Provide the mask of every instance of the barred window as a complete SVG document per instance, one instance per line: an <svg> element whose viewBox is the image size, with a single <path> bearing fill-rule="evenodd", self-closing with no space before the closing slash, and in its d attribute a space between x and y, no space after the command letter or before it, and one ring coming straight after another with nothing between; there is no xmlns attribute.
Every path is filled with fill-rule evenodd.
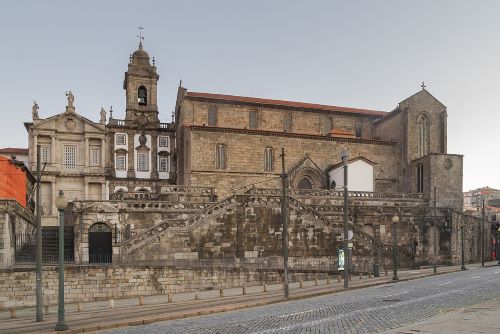
<svg viewBox="0 0 500 334"><path fill-rule="evenodd" d="M208 126L217 126L217 122L218 114L217 116L218 111L216 107L210 107L208 111Z"/></svg>
<svg viewBox="0 0 500 334"><path fill-rule="evenodd" d="M92 148L91 151L91 155L90 160L91 165L95 166L99 165L99 161L100 149L98 148Z"/></svg>
<svg viewBox="0 0 500 334"><path fill-rule="evenodd" d="M138 152L137 157L138 157L137 170L140 171L149 171L149 154L145 152Z"/></svg>
<svg viewBox="0 0 500 334"><path fill-rule="evenodd" d="M75 169L77 164L77 146L75 145L67 145L65 146L64 147L64 164L65 168L70 169Z"/></svg>
<svg viewBox="0 0 500 334"><path fill-rule="evenodd" d="M159 146L162 147L168 147L168 137L164 136L160 136L159 139Z"/></svg>
<svg viewBox="0 0 500 334"><path fill-rule="evenodd" d="M125 171L126 169L126 155L124 154L117 154L116 157L116 170Z"/></svg>
<svg viewBox="0 0 500 334"><path fill-rule="evenodd" d="M249 129L257 129L258 127L258 115L257 111L250 111L249 114Z"/></svg>
<svg viewBox="0 0 500 334"><path fill-rule="evenodd" d="M124 134L117 134L116 137L116 145L125 145L126 143L126 135Z"/></svg>
<svg viewBox="0 0 500 334"><path fill-rule="evenodd" d="M223 144L217 144L216 149L215 165L216 169L226 169L226 146Z"/></svg>
<svg viewBox="0 0 500 334"><path fill-rule="evenodd" d="M265 147L264 158L264 171L269 172L273 171L274 169L274 163L273 150L271 147L267 147L266 149Z"/></svg>
<svg viewBox="0 0 500 334"><path fill-rule="evenodd" d="M48 163L50 158L49 152L49 146L41 146L41 152L40 150L41 158L41 162L44 163Z"/></svg>
<svg viewBox="0 0 500 334"><path fill-rule="evenodd" d="M283 130L286 132L290 132L292 128L292 115L287 113L283 115Z"/></svg>
<svg viewBox="0 0 500 334"><path fill-rule="evenodd" d="M168 157L160 157L159 160L159 171L162 172L168 172Z"/></svg>

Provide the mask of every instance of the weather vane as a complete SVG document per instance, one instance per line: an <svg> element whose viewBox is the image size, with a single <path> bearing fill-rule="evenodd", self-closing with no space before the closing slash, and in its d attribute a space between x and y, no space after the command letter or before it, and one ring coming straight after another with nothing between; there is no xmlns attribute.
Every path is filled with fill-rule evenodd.
<svg viewBox="0 0 500 334"><path fill-rule="evenodd" d="M421 88L424 89L426 88L425 82L423 81L421 85Z"/></svg>
<svg viewBox="0 0 500 334"><path fill-rule="evenodd" d="M141 25L138 27L139 31L139 35L136 36L138 37L140 42L139 44L142 45L142 40L143 42L144 38L142 34L142 30L144 30L144 29Z"/></svg>

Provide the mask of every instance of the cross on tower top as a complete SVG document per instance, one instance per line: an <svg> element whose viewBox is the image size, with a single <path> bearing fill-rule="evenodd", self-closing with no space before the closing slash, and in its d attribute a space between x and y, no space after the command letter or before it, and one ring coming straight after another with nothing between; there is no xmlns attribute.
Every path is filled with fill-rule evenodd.
<svg viewBox="0 0 500 334"><path fill-rule="evenodd" d="M421 85L421 88L424 89L426 88L425 82L423 81Z"/></svg>
<svg viewBox="0 0 500 334"><path fill-rule="evenodd" d="M141 25L138 27L139 33L140 34L136 36L139 38L139 45L142 45L142 40L143 42L144 38L142 34L142 30L144 30L144 29Z"/></svg>

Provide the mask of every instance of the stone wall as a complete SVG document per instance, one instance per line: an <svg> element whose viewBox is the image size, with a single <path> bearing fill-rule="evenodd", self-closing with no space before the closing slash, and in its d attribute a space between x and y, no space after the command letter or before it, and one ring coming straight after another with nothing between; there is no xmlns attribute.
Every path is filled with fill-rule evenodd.
<svg viewBox="0 0 500 334"><path fill-rule="evenodd" d="M232 268L179 269L175 266L117 266L65 266L65 303L70 303L101 300L139 296L153 295L201 290L239 287L245 285L259 285L264 283L273 284L282 282L281 272L274 270L270 271L254 269ZM8 301L0 301L0 308L31 306L35 306L35 269L19 269L12 270L0 270L0 296L7 297ZM56 267L44 267L42 276L44 304L57 304L58 272ZM325 274L301 274L291 273L291 281L298 280L298 278L309 279L325 277Z"/></svg>
<svg viewBox="0 0 500 334"><path fill-rule="evenodd" d="M462 250L461 245L460 227L464 226L464 255L465 263L476 263L481 262L481 235L480 230L482 219L471 215L458 212L453 212L452 216L451 233L451 256L453 264L461 264L461 254ZM491 260L492 252L494 248L492 241L495 236L492 234L491 223L485 220L484 225L484 256L486 261Z"/></svg>
<svg viewBox="0 0 500 334"><path fill-rule="evenodd" d="M321 173L325 175L328 167L341 162L340 156L342 149L348 148L350 158L362 156L376 163L374 167L375 191L379 191L379 185L386 191L397 189L397 153L393 143L372 141L359 141L336 139L325 137L316 137L307 139L290 136L274 136L262 133L254 132L243 133L227 132L221 130L197 128L197 129L185 129L185 136L189 139L190 185L205 186L214 186L217 190L219 196L223 197L246 185L256 184L260 187L276 188L280 181L276 179L281 170L281 163L280 158L281 148L285 148L285 165L287 170L291 169L307 156L317 165ZM226 169L220 170L215 169L215 153L217 144L226 144ZM270 172L264 172L264 152L267 146L273 148L274 154L274 170ZM321 188L327 188L325 183Z"/></svg>

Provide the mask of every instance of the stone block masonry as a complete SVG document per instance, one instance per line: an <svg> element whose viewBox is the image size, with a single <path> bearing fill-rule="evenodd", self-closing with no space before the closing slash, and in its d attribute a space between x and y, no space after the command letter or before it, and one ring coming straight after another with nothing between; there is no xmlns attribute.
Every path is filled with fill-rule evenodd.
<svg viewBox="0 0 500 334"><path fill-rule="evenodd" d="M177 269L173 266L118 266L69 266L65 268L65 299L66 303L84 302L142 296L196 291L257 285L264 283L273 284L282 282L282 277L280 271L268 271L236 268L220 269ZM34 268L27 269L0 270L0 300L0 309L15 307L35 306L35 272ZM57 304L58 274L57 267L45 267L43 271L43 285L44 305ZM292 282L295 276L299 276L303 279L314 279L318 274L306 274L294 273L291 277ZM319 278L326 278L325 274L321 274Z"/></svg>

